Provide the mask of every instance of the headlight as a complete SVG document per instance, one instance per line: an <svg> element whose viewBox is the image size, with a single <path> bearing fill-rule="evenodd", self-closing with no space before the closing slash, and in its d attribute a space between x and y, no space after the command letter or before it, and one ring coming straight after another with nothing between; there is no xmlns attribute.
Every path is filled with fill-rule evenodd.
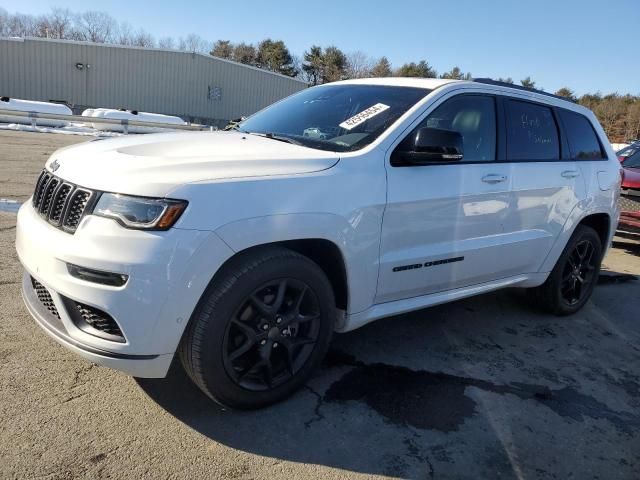
<svg viewBox="0 0 640 480"><path fill-rule="evenodd" d="M102 193L91 214L114 219L127 228L140 229L167 230L177 221L187 205L187 201L177 200L147 198L108 193Z"/></svg>

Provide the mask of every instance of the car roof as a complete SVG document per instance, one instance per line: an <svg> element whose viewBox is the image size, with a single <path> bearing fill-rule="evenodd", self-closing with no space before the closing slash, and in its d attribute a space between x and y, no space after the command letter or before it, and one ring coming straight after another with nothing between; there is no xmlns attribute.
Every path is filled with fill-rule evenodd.
<svg viewBox="0 0 640 480"><path fill-rule="evenodd" d="M589 109L568 99L535 89L530 89L519 86L491 80L487 79L467 80L442 79L414 77L377 77L375 78L366 78L345 80L329 83L324 85L378 85L423 88L430 91L446 85L471 86L488 90L492 90L497 94L504 94L512 96L525 97L531 100L571 110L580 113L588 115L592 113Z"/></svg>
<svg viewBox="0 0 640 480"><path fill-rule="evenodd" d="M461 82L458 80L427 78L413 77L377 77L375 78L369 78L353 79L333 82L329 85L346 84L376 85L397 86L422 88L432 90L448 83Z"/></svg>

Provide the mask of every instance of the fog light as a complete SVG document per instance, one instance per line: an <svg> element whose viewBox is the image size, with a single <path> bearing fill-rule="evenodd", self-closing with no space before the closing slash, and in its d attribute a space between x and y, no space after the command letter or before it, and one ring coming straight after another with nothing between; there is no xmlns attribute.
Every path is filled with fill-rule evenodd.
<svg viewBox="0 0 640 480"><path fill-rule="evenodd" d="M128 281L128 276L124 274L114 273L96 270L78 266L68 263L67 266L68 272L74 277L89 282L118 287L122 286Z"/></svg>

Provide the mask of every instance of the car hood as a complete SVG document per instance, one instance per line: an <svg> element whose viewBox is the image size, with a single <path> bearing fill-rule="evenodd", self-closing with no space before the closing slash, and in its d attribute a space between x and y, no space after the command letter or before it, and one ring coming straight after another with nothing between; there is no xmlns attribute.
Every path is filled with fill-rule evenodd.
<svg viewBox="0 0 640 480"><path fill-rule="evenodd" d="M144 196L165 196L178 186L190 183L223 180L239 178L312 173L330 168L339 161L338 153L316 150L254 135L237 132L187 132L179 133L137 135L105 140L97 140L59 150L53 154L47 163L47 168L65 180L88 188Z"/></svg>

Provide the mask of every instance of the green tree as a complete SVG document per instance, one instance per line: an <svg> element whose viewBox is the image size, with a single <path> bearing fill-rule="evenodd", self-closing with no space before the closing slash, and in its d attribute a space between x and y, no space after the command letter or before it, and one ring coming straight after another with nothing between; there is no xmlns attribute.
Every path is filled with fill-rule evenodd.
<svg viewBox="0 0 640 480"><path fill-rule="evenodd" d="M227 59L231 59L233 54L234 48L230 40L219 40L215 42L215 43L210 53L210 55L221 58Z"/></svg>
<svg viewBox="0 0 640 480"><path fill-rule="evenodd" d="M573 101L576 101L576 97L574 91L567 87L562 87L557 92L556 90L555 95L567 98Z"/></svg>
<svg viewBox="0 0 640 480"><path fill-rule="evenodd" d="M511 77L507 77L505 78L499 77L497 80L497 81L510 84L514 84L514 82L512 78Z"/></svg>
<svg viewBox="0 0 640 480"><path fill-rule="evenodd" d="M403 77L414 77L433 78L437 78L437 73L425 60L421 60L417 65L415 62L407 63L401 66L396 72L396 76Z"/></svg>
<svg viewBox="0 0 640 480"><path fill-rule="evenodd" d="M303 59L302 69L307 80L314 85L340 80L346 76L346 71L348 64L346 56L341 50L334 46L330 46L323 50L321 46L313 45L308 51L304 52Z"/></svg>
<svg viewBox="0 0 640 480"><path fill-rule="evenodd" d="M371 77L391 77L392 73L391 65L388 59L384 55L373 67L371 70Z"/></svg>
<svg viewBox="0 0 640 480"><path fill-rule="evenodd" d="M471 73L463 73L459 67L455 66L448 72L443 73L439 78L445 79L468 80L472 79Z"/></svg>
<svg viewBox="0 0 640 480"><path fill-rule="evenodd" d="M312 45L309 51L304 51L302 69L305 75L307 81L314 85L320 84L323 67L323 54L321 46Z"/></svg>
<svg viewBox="0 0 640 480"><path fill-rule="evenodd" d="M249 65L254 65L256 62L256 49L253 45L242 42L238 44L234 47L233 54L233 60L237 62Z"/></svg>
<svg viewBox="0 0 640 480"><path fill-rule="evenodd" d="M258 46L256 60L257 65L263 68L288 76L295 77L298 73L293 64L293 59L284 42L280 40L276 41L269 39L264 39Z"/></svg>
<svg viewBox="0 0 640 480"><path fill-rule="evenodd" d="M535 84L536 82L532 80L530 76L527 76L526 78L520 81L521 85L526 88L531 89L535 89Z"/></svg>
<svg viewBox="0 0 640 480"><path fill-rule="evenodd" d="M324 49L323 60L322 83L326 83L341 80L345 78L348 64L346 56L341 50L334 46L331 46Z"/></svg>

